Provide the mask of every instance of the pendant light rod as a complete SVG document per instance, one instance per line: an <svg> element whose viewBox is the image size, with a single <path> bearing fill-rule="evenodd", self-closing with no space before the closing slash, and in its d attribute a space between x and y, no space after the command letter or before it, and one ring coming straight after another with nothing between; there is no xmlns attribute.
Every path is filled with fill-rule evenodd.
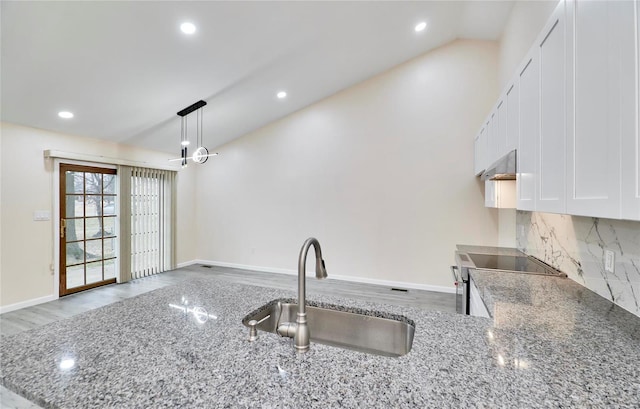
<svg viewBox="0 0 640 409"><path fill-rule="evenodd" d="M201 126L202 114L202 110L200 107L196 112L196 128L197 126L196 133L196 148L202 146L201 139Z"/></svg>
<svg viewBox="0 0 640 409"><path fill-rule="evenodd" d="M177 111L177 115L183 117L189 114L198 109L204 107L208 103L203 100L201 100L189 106L178 112Z"/></svg>

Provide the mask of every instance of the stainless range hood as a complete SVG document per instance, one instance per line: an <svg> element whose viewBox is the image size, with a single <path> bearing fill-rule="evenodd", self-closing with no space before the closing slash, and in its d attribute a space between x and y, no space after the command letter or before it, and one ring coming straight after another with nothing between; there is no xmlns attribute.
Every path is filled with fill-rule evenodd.
<svg viewBox="0 0 640 409"><path fill-rule="evenodd" d="M516 180L516 163L517 155L516 150L512 150L489 166L482 175L482 180Z"/></svg>

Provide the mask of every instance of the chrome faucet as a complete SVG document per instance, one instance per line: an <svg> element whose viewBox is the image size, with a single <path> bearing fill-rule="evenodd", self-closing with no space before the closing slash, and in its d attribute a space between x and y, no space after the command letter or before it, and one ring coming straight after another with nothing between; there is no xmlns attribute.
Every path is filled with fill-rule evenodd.
<svg viewBox="0 0 640 409"><path fill-rule="evenodd" d="M309 248L313 245L315 251L316 263L316 279L323 279L327 277L325 265L318 240L314 238L309 238L304 243L299 254L298 267L298 312L295 324L289 323L284 323L278 326L277 333L283 336L293 337L295 349L299 352L305 352L309 349L310 343L310 331L307 324L306 309L306 260Z"/></svg>

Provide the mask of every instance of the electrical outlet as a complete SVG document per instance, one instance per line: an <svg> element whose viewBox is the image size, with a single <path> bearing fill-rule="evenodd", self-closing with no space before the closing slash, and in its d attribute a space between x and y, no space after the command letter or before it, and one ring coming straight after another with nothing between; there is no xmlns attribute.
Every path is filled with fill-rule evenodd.
<svg viewBox="0 0 640 409"><path fill-rule="evenodd" d="M614 273L615 267L615 254L613 251L609 250L605 250L605 271L607 272Z"/></svg>

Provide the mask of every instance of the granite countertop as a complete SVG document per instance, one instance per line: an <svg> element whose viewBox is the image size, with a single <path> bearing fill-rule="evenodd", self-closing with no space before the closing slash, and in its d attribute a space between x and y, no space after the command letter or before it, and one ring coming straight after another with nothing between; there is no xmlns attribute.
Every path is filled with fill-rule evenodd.
<svg viewBox="0 0 640 409"><path fill-rule="evenodd" d="M308 294L308 300L406 316L417 324L411 353L398 358L376 356L313 343L308 354L295 354L290 340L262 331L257 341L247 343L248 329L240 323L245 314L276 298L296 297L295 292L228 283L213 277L160 289L65 320L2 339L0 381L7 387L46 407L75 408L99 407L138 408L186 407L211 408L338 408L512 407L638 407L640 403L640 319L566 279L503 273L472 275L495 316L489 319Z"/></svg>
<svg viewBox="0 0 640 409"><path fill-rule="evenodd" d="M537 388L544 396L533 406L550 407L640 407L640 318L625 310L568 278L482 270L471 270L470 275L492 318L491 328L487 331L489 343L488 351L501 367L510 368L515 376L529 378L530 388Z"/></svg>

